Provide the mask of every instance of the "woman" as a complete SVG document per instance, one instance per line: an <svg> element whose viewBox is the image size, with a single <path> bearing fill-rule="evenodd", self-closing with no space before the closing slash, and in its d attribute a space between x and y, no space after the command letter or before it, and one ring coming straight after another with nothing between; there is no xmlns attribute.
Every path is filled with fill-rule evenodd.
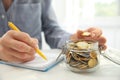
<svg viewBox="0 0 120 80"><path fill-rule="evenodd" d="M35 52L35 48L39 46L40 49L42 45L41 36L41 32L44 32L46 41L48 43L51 48L62 48L66 40L72 40L85 39L94 40L99 42L99 45L103 47L103 49L107 49L106 48L105 44L106 40L105 38L100 35L102 35L102 31L98 28L93 28L93 27L86 30L85 31L85 32L89 32L90 34L90 35L86 37L82 36L82 34L84 31L78 30L75 34L70 34L61 29L58 25L56 20L55 15L52 9L51 2L51 0L0 0L0 17L1 15L0 22L0 59L5 61L12 62L24 62L29 61L34 59ZM11 21L16 25L17 25L20 30L24 32L18 32L10 29L7 24L9 22L7 21Z"/></svg>

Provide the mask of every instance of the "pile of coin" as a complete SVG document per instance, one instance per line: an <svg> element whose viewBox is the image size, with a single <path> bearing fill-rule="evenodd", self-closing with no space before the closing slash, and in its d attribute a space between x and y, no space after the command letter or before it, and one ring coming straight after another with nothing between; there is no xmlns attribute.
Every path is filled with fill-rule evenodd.
<svg viewBox="0 0 120 80"><path fill-rule="evenodd" d="M93 67L97 66L98 62L98 55L96 54L98 54L96 50L95 51L95 47L93 43L94 42L83 41L80 41L76 42L69 42L67 45L67 50L65 54L66 59L66 63L71 67L76 68L81 70L86 69L95 68Z"/></svg>

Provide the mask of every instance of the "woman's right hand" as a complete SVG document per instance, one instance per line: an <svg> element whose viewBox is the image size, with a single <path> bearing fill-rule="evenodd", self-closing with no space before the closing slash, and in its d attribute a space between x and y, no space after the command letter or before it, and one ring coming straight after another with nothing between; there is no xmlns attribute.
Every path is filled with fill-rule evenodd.
<svg viewBox="0 0 120 80"><path fill-rule="evenodd" d="M103 35L102 37L102 30L100 28L94 27L89 27L89 28L83 31L84 30L79 30L74 34L72 35L70 39L73 41L76 41L80 39L85 40L87 40L98 41L99 45L102 49L102 50L106 50L107 46L106 45L106 39ZM84 32L88 32L90 34L88 36L84 36L83 34Z"/></svg>
<svg viewBox="0 0 120 80"><path fill-rule="evenodd" d="M0 38L0 59L5 61L12 62L17 62L19 63L29 61L33 59L34 59L35 52L35 48L36 49L38 44L38 40L30 37L27 33L23 32L19 32L14 30L10 30Z"/></svg>

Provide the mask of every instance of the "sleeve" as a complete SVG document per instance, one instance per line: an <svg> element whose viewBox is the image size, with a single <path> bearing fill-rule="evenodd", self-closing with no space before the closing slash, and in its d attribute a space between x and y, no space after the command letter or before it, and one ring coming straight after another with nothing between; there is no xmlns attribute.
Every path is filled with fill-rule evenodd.
<svg viewBox="0 0 120 80"><path fill-rule="evenodd" d="M45 39L47 43L48 43L51 48L63 48L61 47L65 44L66 40L69 40L71 34L68 33L61 29L58 24L57 21L56 17L51 5L51 0L43 0L42 7L42 29L45 35Z"/></svg>

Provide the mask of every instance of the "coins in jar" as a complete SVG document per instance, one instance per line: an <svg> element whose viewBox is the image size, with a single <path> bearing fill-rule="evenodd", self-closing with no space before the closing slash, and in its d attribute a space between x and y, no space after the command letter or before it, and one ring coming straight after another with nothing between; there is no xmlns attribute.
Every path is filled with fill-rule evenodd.
<svg viewBox="0 0 120 80"><path fill-rule="evenodd" d="M81 41L74 42L70 41L66 43L67 50L65 54L65 61L67 65L67 67L71 70L75 72L90 72L96 70L96 68L99 64L99 56L98 43L96 42L91 41L87 41L79 40Z"/></svg>

